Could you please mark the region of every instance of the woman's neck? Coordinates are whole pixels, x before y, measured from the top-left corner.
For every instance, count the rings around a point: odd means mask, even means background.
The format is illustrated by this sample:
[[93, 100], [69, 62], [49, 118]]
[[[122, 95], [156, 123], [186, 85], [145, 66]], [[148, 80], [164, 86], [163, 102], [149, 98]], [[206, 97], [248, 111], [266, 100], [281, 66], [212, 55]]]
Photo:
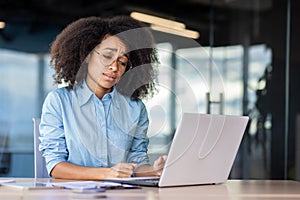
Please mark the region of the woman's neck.
[[112, 88], [105, 88], [101, 86], [94, 81], [90, 79], [86, 79], [86, 81], [87, 85], [92, 92], [94, 92], [95, 95], [100, 99], [102, 99], [104, 95], [111, 92], [112, 90]]
[[111, 88], [107, 89], [97, 85], [96, 88], [96, 90], [94, 92], [96, 96], [100, 99], [102, 99], [105, 94], [110, 93], [112, 89]]

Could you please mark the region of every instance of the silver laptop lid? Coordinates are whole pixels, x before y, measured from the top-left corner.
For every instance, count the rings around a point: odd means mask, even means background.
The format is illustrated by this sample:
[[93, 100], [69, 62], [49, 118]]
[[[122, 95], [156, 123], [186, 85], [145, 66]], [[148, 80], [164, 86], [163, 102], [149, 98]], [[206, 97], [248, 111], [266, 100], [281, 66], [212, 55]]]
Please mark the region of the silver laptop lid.
[[206, 184], [221, 183], [227, 180], [235, 158], [242, 138], [248, 121], [248, 117], [243, 116], [216, 115], [208, 114], [184, 113], [175, 134], [161, 178], [159, 184], [160, 187], [168, 186], [189, 185]]

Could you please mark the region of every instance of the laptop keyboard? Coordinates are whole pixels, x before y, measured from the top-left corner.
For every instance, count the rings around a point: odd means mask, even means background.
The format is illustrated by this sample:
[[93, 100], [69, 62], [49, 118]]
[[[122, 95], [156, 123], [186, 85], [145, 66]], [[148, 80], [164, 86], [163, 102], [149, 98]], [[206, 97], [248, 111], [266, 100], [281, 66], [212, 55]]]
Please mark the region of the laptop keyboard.
[[123, 184], [125, 184], [138, 185], [143, 186], [158, 186], [159, 182], [159, 179], [157, 178], [150, 179], [148, 178], [146, 179], [137, 179], [122, 181]]

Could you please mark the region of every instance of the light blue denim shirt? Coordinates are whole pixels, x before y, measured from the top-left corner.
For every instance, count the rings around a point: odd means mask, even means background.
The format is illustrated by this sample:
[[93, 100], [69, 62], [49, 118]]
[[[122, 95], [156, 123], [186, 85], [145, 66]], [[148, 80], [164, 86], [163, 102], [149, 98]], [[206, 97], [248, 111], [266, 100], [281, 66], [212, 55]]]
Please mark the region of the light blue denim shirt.
[[101, 100], [90, 90], [85, 82], [80, 86], [75, 86], [70, 92], [65, 88], [58, 88], [50, 92], [45, 99], [42, 112], [40, 127], [40, 144], [39, 149], [44, 157], [46, 162], [47, 169], [49, 174], [55, 165], [64, 161], [83, 166], [94, 167], [111, 167], [120, 162], [131, 162], [139, 164], [137, 165], [149, 164], [149, 160], [147, 151], [149, 140], [146, 134], [149, 122], [146, 108], [141, 100], [135, 101], [121, 94], [115, 89], [110, 93], [106, 94]]

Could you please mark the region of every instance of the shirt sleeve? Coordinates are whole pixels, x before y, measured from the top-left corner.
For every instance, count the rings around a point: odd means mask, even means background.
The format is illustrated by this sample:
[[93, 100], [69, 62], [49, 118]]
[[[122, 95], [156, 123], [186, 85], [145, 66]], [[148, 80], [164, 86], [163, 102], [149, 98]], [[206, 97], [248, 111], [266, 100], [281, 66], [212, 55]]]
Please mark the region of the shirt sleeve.
[[136, 128], [136, 132], [134, 136], [133, 141], [128, 157], [128, 162], [131, 162], [139, 164], [137, 165], [150, 164], [149, 159], [147, 152], [148, 151], [149, 139], [147, 136], [147, 132], [149, 123], [147, 111], [143, 103], [141, 101], [142, 105], [140, 116], [140, 118], [138, 124]]
[[39, 127], [40, 131], [40, 138], [39, 138], [41, 142], [39, 146], [39, 149], [42, 155], [45, 158], [46, 166], [49, 176], [54, 166], [63, 161], [67, 161], [68, 156], [68, 152], [65, 139], [64, 129], [62, 121], [62, 104], [58, 94], [54, 92], [50, 92], [47, 96], [44, 102], [42, 110], [41, 122]]

